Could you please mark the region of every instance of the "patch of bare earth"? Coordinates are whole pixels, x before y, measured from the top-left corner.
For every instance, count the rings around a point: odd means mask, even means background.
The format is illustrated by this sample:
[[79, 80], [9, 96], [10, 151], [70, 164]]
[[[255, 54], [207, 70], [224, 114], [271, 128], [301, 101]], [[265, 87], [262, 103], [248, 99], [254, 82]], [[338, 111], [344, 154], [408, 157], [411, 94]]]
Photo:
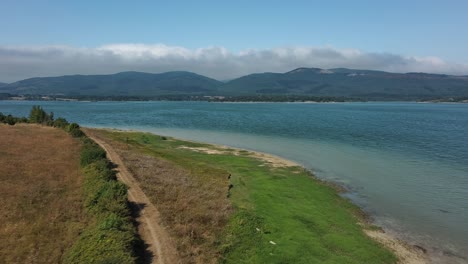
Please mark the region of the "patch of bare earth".
[[64, 253], [73, 243], [78, 236], [86, 221], [82, 206], [82, 180], [79, 161], [80, 142], [61, 130], [52, 128], [33, 125], [18, 125], [12, 126], [0, 125], [0, 263], [60, 263]]
[[428, 256], [422, 251], [411, 246], [406, 243], [395, 238], [382, 231], [378, 230], [364, 230], [367, 235], [383, 245], [393, 251], [398, 258], [400, 264], [420, 264], [429, 263]]
[[238, 149], [221, 146], [216, 146], [213, 148], [200, 147], [196, 147], [180, 146], [181, 149], [186, 149], [198, 152], [209, 154], [225, 154], [242, 155], [246, 155], [250, 156], [262, 161], [267, 165], [275, 168], [284, 167], [301, 167], [298, 163], [275, 156], [270, 154], [259, 152], [253, 151], [249, 151]]
[[111, 145], [135, 179], [139, 186], [159, 212], [162, 226], [169, 232], [171, 239], [175, 242], [180, 259], [180, 263], [217, 263], [220, 256], [216, 244], [217, 239], [227, 222], [231, 207], [227, 197], [228, 189], [228, 174], [222, 170], [214, 177], [188, 171], [169, 161], [142, 153], [140, 150], [105, 137], [100, 131], [87, 129], [86, 133]]

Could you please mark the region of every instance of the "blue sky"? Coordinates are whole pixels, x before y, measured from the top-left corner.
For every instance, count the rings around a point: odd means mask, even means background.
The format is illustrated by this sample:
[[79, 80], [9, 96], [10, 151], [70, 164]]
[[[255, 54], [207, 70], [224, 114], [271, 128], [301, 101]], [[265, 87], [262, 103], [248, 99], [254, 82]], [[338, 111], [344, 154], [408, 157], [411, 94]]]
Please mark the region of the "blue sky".
[[[464, 73], [468, 60], [468, 0], [426, 1], [286, 1], [151, 1], [42, 1], [2, 0], [0, 21], [1, 29], [0, 48], [8, 47], [10, 59], [17, 50], [11, 50], [15, 47], [42, 47], [59, 46], [71, 49], [91, 49], [116, 44], [164, 45], [168, 47], [179, 47], [193, 51], [204, 48], [219, 47], [234, 55], [250, 50], [270, 51], [271, 49], [305, 47], [338, 51], [357, 50], [366, 54], [394, 55], [404, 57], [439, 59], [450, 66], [433, 71]], [[398, 67], [379, 67], [392, 70]]]

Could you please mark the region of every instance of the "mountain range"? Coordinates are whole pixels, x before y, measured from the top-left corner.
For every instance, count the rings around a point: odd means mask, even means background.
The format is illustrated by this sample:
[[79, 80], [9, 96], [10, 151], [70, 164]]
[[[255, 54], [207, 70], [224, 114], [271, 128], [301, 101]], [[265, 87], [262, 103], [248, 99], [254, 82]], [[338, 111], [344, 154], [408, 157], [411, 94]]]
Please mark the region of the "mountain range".
[[437, 98], [468, 97], [468, 76], [459, 76], [439, 74], [417, 73], [392, 73], [380, 71], [347, 69], [343, 68], [330, 69], [310, 68], [299, 68], [285, 73], [259, 73], [247, 75], [239, 78], [224, 82], [190, 72], [176, 71], [157, 74], [137, 72], [124, 72], [107, 75], [71, 75], [56, 77], [39, 77], [27, 79], [8, 84], [0, 84], [0, 93], [7, 93], [19, 95], [85, 96], [122, 96], [155, 97], [165, 95], [229, 96], [268, 96], [275, 95], [279, 96], [290, 95], [307, 96], [359, 98], [370, 100], [411, 100]]

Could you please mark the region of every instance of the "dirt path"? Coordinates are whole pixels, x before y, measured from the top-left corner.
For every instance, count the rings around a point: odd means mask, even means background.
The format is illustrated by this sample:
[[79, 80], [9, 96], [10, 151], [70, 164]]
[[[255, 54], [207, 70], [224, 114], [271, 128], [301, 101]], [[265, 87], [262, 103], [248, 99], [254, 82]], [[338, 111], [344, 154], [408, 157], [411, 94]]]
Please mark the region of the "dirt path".
[[176, 248], [171, 238], [165, 229], [161, 225], [160, 215], [157, 209], [150, 201], [141, 189], [138, 183], [126, 167], [119, 155], [114, 150], [111, 145], [95, 135], [90, 131], [86, 129], [86, 134], [104, 149], [107, 153], [109, 159], [118, 166], [117, 178], [129, 187], [128, 194], [129, 201], [134, 203], [140, 208], [140, 213], [136, 220], [139, 224], [138, 231], [141, 237], [148, 246], [148, 250], [153, 254], [152, 263], [165, 264], [171, 264], [180, 263]]

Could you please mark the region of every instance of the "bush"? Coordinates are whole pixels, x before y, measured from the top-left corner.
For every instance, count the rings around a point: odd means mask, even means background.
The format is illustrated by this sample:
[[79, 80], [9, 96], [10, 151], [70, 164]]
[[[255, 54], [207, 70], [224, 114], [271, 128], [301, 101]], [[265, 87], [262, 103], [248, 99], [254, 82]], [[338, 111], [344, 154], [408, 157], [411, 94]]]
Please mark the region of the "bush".
[[91, 186], [85, 187], [86, 191], [85, 202], [85, 206], [88, 212], [90, 212], [96, 215], [111, 213], [113, 213], [122, 217], [127, 217], [131, 214], [128, 209], [127, 198], [127, 187], [123, 184], [117, 181], [104, 181], [90, 181]]
[[70, 130], [70, 135], [76, 138], [84, 137], [86, 135], [79, 129], [75, 129], [71, 131]]
[[28, 119], [24, 117], [17, 117], [13, 116], [10, 114], [5, 116], [4, 114], [0, 112], [0, 123], [4, 123], [10, 125], [14, 125], [17, 123], [23, 123], [28, 122]]
[[[136, 253], [142, 246], [142, 242], [138, 237], [134, 226], [131, 220], [127, 197], [127, 187], [122, 183], [117, 181], [115, 171], [112, 170], [112, 164], [106, 158], [106, 153], [102, 148], [89, 138], [84, 137], [80, 158], [80, 162], [84, 173], [84, 193], [85, 199], [84, 203], [87, 213], [91, 215], [96, 221], [87, 227], [72, 247], [65, 253], [64, 263], [107, 263], [111, 264], [126, 263], [136, 263], [137, 259]], [[78, 124], [70, 124], [66, 129], [72, 131], [79, 130]]]
[[7, 115], [4, 122], [9, 125], [15, 125], [16, 121], [16, 117], [15, 119], [12, 115], [8, 115], [8, 117]]
[[72, 123], [67, 126], [66, 131], [70, 133], [73, 137], [78, 137], [76, 138], [82, 137], [86, 136], [85, 135], [81, 130], [79, 125], [76, 123]]
[[93, 144], [85, 144], [80, 154], [80, 163], [82, 167], [83, 167], [97, 161], [106, 159], [106, 152], [100, 147], [96, 144], [95, 143]]
[[55, 127], [63, 129], [67, 128], [67, 127], [69, 124], [67, 120], [63, 118], [57, 118], [53, 123], [52, 125]]
[[[101, 228], [113, 223], [120, 221], [115, 218], [115, 216], [109, 215], [108, 217], [101, 220], [94, 226], [86, 230], [80, 236], [66, 256], [64, 263], [74, 263], [78, 264], [85, 263], [89, 264], [98, 263], [127, 264], [136, 262], [136, 258], [133, 254], [133, 247], [137, 240], [133, 232], [128, 232], [128, 230], [121, 230], [114, 228]], [[131, 224], [126, 223], [130, 229], [131, 228]], [[121, 223], [124, 227], [126, 225]]]

